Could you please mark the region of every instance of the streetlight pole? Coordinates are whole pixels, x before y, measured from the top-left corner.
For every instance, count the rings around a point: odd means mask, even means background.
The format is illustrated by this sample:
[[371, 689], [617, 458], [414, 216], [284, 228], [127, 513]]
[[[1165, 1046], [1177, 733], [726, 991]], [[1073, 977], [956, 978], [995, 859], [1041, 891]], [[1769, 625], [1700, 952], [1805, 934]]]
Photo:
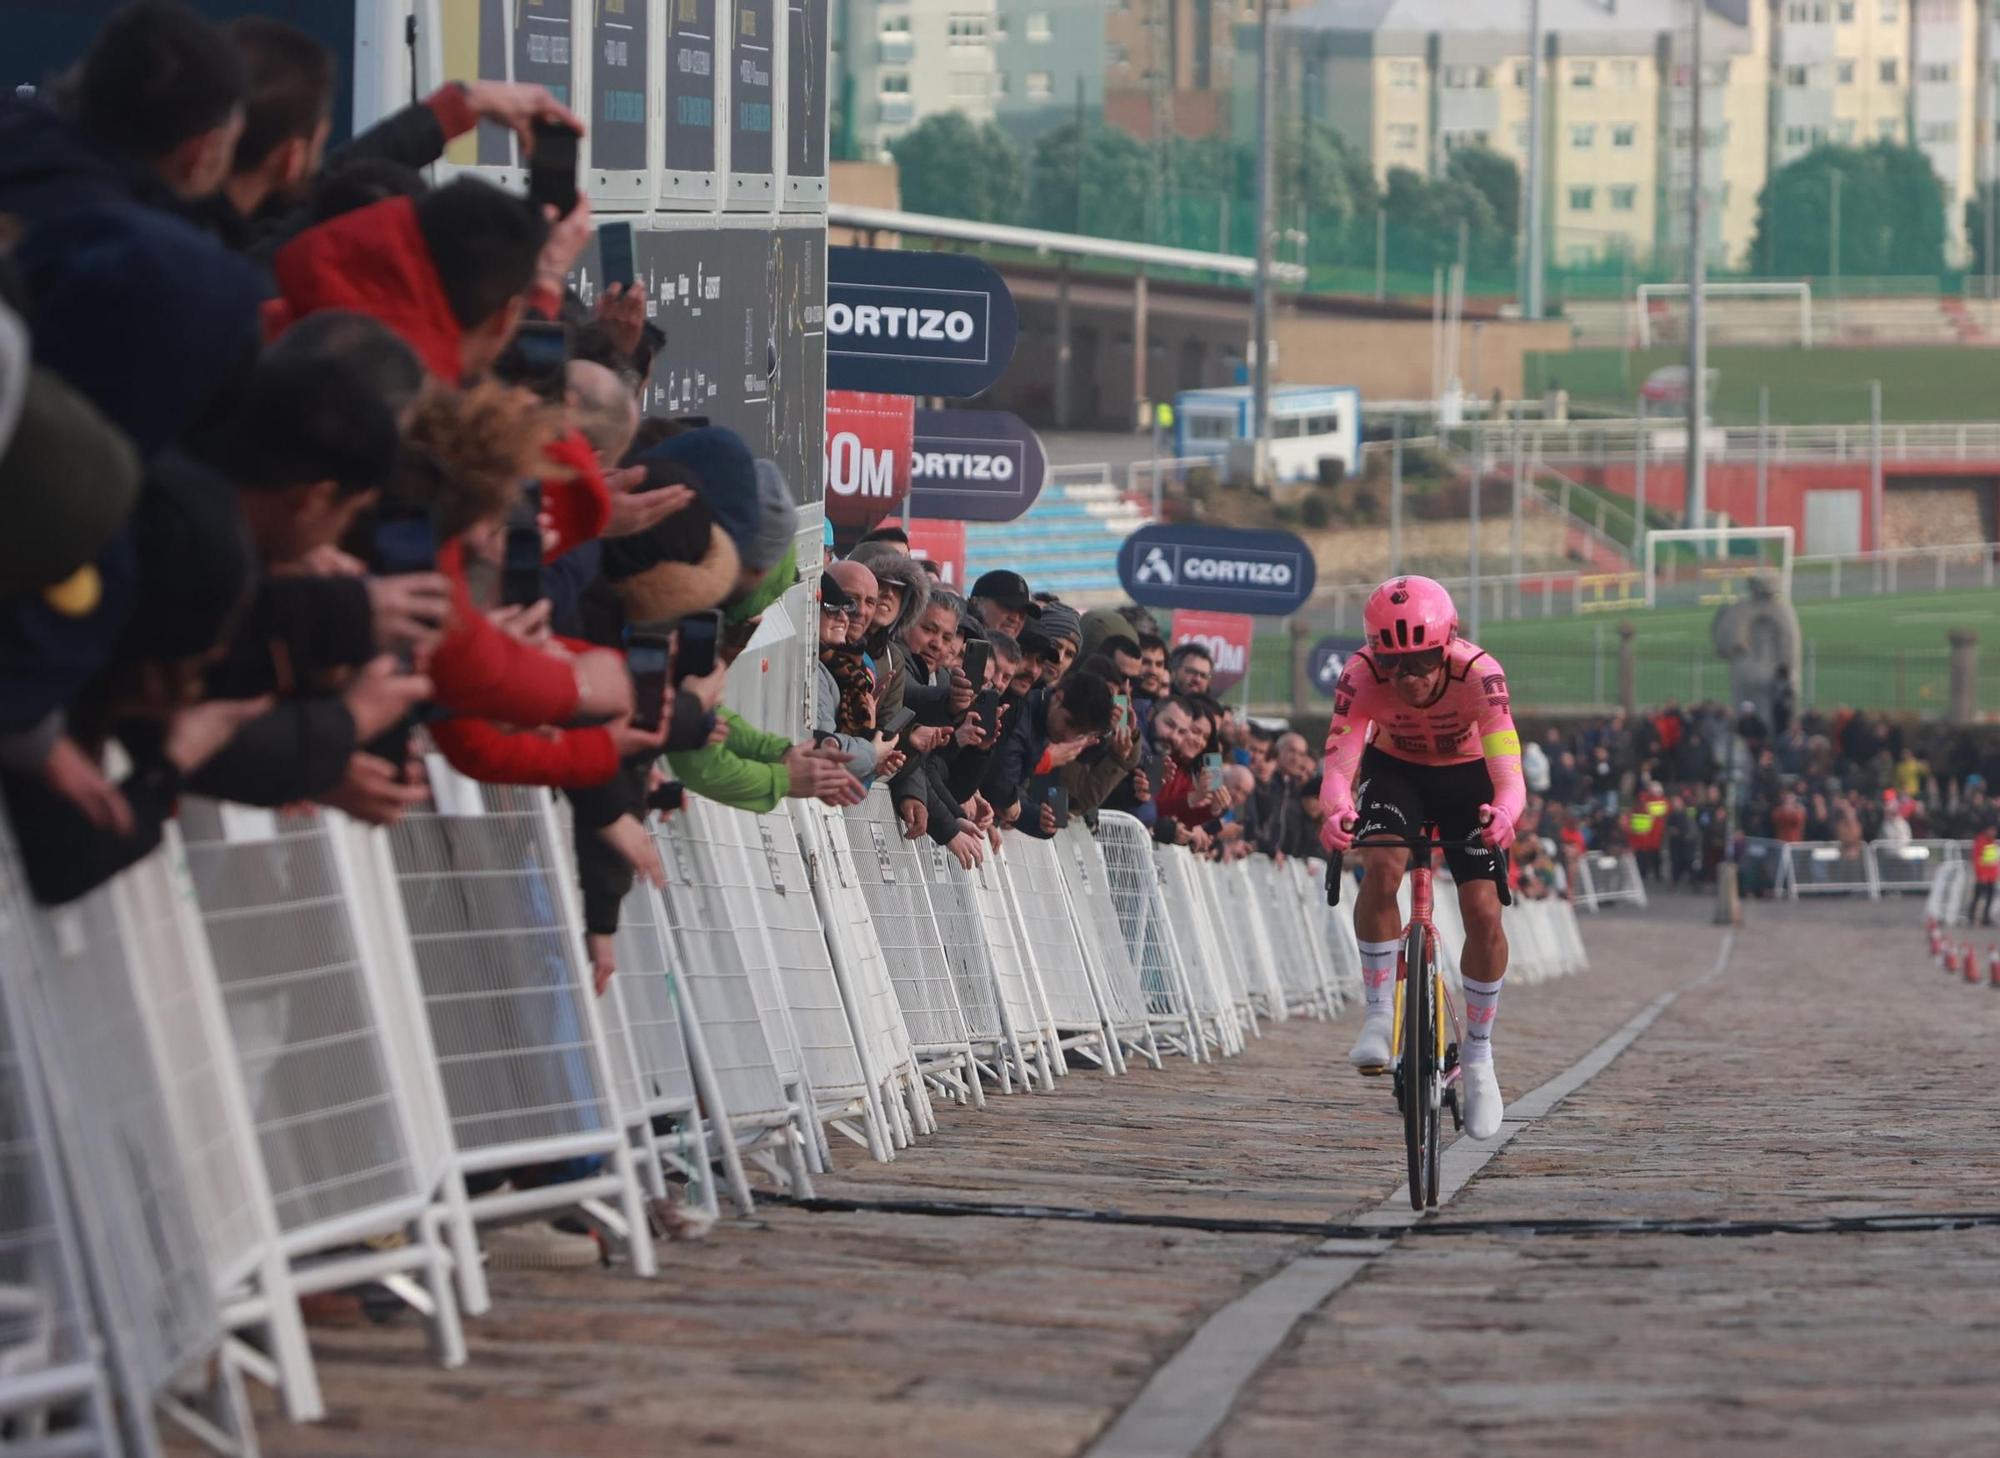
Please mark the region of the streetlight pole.
[[1540, 0], [1529, 0], [1530, 52], [1528, 66], [1529, 100], [1529, 127], [1524, 205], [1525, 218], [1522, 301], [1525, 318], [1540, 319], [1543, 309], [1543, 79], [1542, 68], [1544, 45]]
[[1253, 477], [1260, 488], [1268, 481], [1270, 313], [1272, 238], [1274, 97], [1271, 10], [1273, 0], [1260, 0], [1258, 23], [1258, 96], [1255, 281], [1253, 307]]
[[1696, 530], [1706, 525], [1706, 467], [1704, 435], [1707, 411], [1705, 291], [1705, 176], [1703, 134], [1703, 41], [1705, 0], [1692, 0], [1690, 142], [1691, 158], [1688, 215], [1689, 247], [1688, 267], [1689, 311], [1686, 485], [1686, 526]]

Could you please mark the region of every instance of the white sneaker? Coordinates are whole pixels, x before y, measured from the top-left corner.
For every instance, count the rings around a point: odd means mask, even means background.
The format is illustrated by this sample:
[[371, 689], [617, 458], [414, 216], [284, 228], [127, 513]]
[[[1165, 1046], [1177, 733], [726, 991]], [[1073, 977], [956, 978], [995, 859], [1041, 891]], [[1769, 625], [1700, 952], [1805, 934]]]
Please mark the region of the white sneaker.
[[1366, 1071], [1380, 1072], [1386, 1069], [1391, 1057], [1390, 1049], [1393, 1014], [1387, 1009], [1367, 1012], [1361, 1031], [1348, 1056], [1353, 1065]]
[[603, 1264], [603, 1255], [597, 1241], [589, 1235], [570, 1234], [545, 1221], [501, 1227], [482, 1233], [481, 1242], [488, 1264], [495, 1269], [530, 1270], [556, 1270], [593, 1268]]
[[1505, 1106], [1492, 1063], [1488, 1061], [1462, 1065], [1458, 1093], [1465, 1134], [1476, 1140], [1488, 1140], [1496, 1135], [1502, 1123]]

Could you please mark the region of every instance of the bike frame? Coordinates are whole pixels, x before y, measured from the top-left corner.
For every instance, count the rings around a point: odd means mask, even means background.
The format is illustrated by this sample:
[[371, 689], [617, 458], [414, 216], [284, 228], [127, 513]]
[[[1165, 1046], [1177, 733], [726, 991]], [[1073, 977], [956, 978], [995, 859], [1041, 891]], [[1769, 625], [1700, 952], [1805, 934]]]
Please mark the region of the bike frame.
[[[1434, 870], [1431, 859], [1437, 853], [1434, 844], [1430, 854], [1423, 854], [1412, 847], [1412, 863], [1406, 872], [1410, 879], [1412, 910], [1399, 939], [1404, 950], [1399, 950], [1392, 1030], [1392, 1065], [1399, 1063], [1402, 1056], [1404, 987], [1408, 977], [1407, 948], [1411, 931], [1421, 928], [1428, 948], [1437, 1003], [1446, 1010], [1447, 1018], [1435, 1020], [1437, 1065], [1443, 1069], [1449, 1041], [1463, 1042], [1459, 1011], [1440, 968], [1438, 938], [1433, 919]], [[1450, 1090], [1460, 1078], [1460, 1069], [1455, 1062], [1443, 1075], [1440, 1088]]]

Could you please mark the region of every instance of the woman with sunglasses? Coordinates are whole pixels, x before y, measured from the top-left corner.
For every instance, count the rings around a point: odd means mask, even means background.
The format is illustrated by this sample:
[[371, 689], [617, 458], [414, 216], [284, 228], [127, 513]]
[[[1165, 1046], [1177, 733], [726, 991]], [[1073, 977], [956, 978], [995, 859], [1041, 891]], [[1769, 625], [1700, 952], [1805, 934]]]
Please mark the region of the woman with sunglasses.
[[1458, 616], [1448, 591], [1431, 579], [1411, 576], [1384, 582], [1364, 605], [1366, 646], [1349, 658], [1336, 688], [1334, 711], [1323, 760], [1321, 841], [1331, 855], [1358, 849], [1365, 872], [1355, 908], [1355, 927], [1363, 961], [1366, 1019], [1349, 1059], [1359, 1068], [1378, 1071], [1389, 1062], [1396, 963], [1403, 921], [1397, 899], [1410, 853], [1401, 847], [1367, 845], [1371, 835], [1407, 837], [1434, 823], [1442, 840], [1463, 843], [1477, 834], [1484, 848], [1446, 850], [1467, 934], [1461, 966], [1466, 1012], [1462, 1067], [1465, 1129], [1477, 1140], [1497, 1134], [1505, 1108], [1493, 1067], [1491, 1039], [1508, 953], [1501, 915], [1507, 851], [1526, 800], [1520, 753], [1504, 670], [1492, 656], [1458, 635]]

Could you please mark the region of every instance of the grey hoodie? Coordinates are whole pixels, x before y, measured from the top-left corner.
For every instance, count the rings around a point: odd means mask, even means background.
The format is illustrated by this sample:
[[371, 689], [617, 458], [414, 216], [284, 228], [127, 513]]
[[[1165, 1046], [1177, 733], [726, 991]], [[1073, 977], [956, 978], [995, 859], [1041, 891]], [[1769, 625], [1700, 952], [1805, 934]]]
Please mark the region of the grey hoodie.
[[878, 678], [882, 685], [877, 707], [877, 724], [884, 724], [902, 710], [909, 658], [901, 636], [904, 628], [922, 614], [930, 598], [930, 576], [919, 563], [896, 550], [894, 544], [877, 542], [860, 544], [849, 558], [869, 568], [881, 583], [902, 587], [902, 606], [896, 619], [885, 632], [877, 629], [864, 641], [878, 666]]

